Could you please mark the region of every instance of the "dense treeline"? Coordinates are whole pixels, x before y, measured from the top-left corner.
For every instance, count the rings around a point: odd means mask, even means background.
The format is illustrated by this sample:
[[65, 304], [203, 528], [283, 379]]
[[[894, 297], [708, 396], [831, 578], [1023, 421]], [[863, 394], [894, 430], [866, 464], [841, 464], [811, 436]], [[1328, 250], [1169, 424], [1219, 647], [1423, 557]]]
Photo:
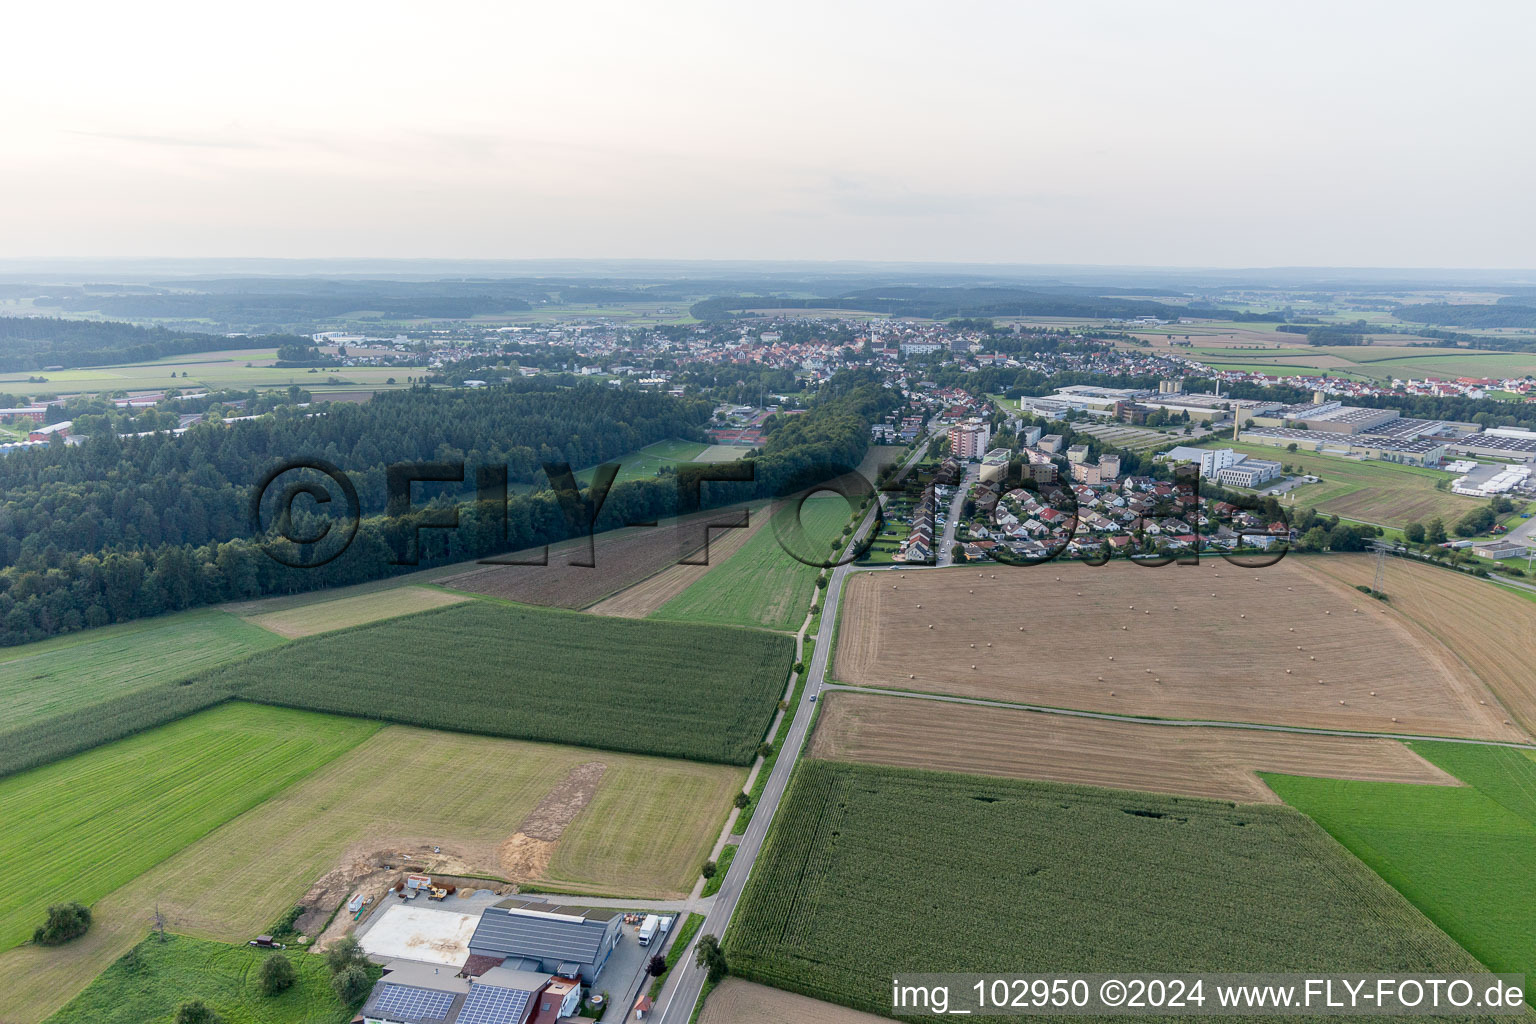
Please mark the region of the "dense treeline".
[[1263, 319], [1263, 315], [1236, 311], [1176, 306], [1154, 301], [1107, 296], [1084, 289], [965, 288], [897, 287], [864, 290], [817, 298], [787, 298], [775, 296], [722, 296], [700, 301], [691, 307], [691, 315], [700, 320], [722, 319], [746, 309], [829, 309], [862, 310], [902, 317], [944, 319], [956, 317], [1039, 316], [1131, 318], [1149, 316], [1174, 320], [1192, 315], [1230, 320]]
[[273, 325], [306, 324], [351, 313], [375, 313], [386, 318], [436, 318], [463, 319], [483, 315], [496, 315], [531, 310], [531, 305], [521, 298], [494, 295], [397, 297], [355, 293], [330, 296], [276, 294], [222, 295], [179, 294], [89, 296], [59, 300], [64, 309], [73, 311], [98, 310], [108, 315], [153, 318], [204, 318], [230, 325]]
[[309, 340], [286, 336], [236, 337], [176, 331], [161, 327], [146, 328], [126, 323], [43, 318], [0, 317], [0, 371], [11, 372], [42, 369], [51, 366], [78, 367], [140, 362], [200, 352], [274, 347], [293, 342], [308, 344]]
[[1400, 320], [1456, 327], [1479, 328], [1536, 328], [1536, 306], [1511, 304], [1502, 302], [1495, 304], [1458, 304], [1438, 303], [1416, 304], [1400, 307], [1393, 314]]
[[[417, 390], [383, 394], [364, 406], [330, 406], [317, 416], [287, 409], [261, 420], [126, 440], [104, 433], [77, 447], [57, 446], [18, 453], [0, 463], [0, 644], [15, 644], [55, 634], [223, 601], [351, 584], [409, 571], [413, 566], [473, 559], [561, 540], [588, 526], [602, 530], [753, 497], [787, 494], [859, 464], [868, 448], [868, 419], [888, 406], [891, 392], [862, 385], [829, 396], [812, 411], [777, 422], [746, 482], [697, 482], [720, 468], [687, 464], [676, 474], [614, 485], [597, 514], [572, 515], [548, 487], [510, 495], [505, 503], [472, 501], [478, 466], [506, 465], [510, 479], [534, 483], [540, 461], [567, 462], [575, 467], [602, 462], [666, 437], [698, 437], [710, 403], [592, 385], [559, 388], [546, 381], [524, 381], [505, 388], [452, 393]], [[346, 553], [317, 569], [292, 569], [275, 561], [248, 528], [247, 505], [258, 481], [273, 467], [295, 457], [320, 457], [343, 469], [356, 486], [364, 515]], [[419, 486], [413, 508], [386, 517], [386, 466], [400, 461], [466, 462], [457, 529], [418, 529], [435, 510]], [[312, 551], [290, 544], [282, 546], [288, 562], [312, 562]]]

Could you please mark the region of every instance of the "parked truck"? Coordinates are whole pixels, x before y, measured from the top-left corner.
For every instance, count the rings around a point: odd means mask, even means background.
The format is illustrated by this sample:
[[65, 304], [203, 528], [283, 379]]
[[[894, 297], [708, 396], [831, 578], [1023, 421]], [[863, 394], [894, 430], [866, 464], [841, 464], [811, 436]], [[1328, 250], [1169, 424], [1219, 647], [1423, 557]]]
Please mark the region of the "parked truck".
[[640, 926], [638, 937], [639, 945], [648, 946], [657, 933], [660, 927], [660, 918], [655, 915], [646, 915]]

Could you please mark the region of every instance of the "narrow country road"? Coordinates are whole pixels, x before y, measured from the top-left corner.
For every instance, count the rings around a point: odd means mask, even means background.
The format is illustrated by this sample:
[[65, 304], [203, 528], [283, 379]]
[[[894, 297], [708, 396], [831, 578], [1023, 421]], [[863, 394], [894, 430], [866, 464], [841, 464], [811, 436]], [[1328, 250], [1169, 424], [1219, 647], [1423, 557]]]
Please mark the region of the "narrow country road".
[[[835, 567], [825, 593], [822, 616], [804, 694], [797, 708], [791, 708], [792, 724], [725, 879], [698, 933], [723, 937], [758, 856], [798, 758], [814, 716], [815, 704], [810, 698], [823, 691], [844, 580], [853, 569], [851, 563]], [[693, 951], [697, 936], [679, 958], [658, 999], [657, 1024], [687, 1024], [706, 981], [706, 972], [696, 965]], [[879, 502], [873, 505], [849, 540], [855, 545], [874, 523]], [[920, 460], [932, 442], [920, 444], [901, 467], [904, 473]]]

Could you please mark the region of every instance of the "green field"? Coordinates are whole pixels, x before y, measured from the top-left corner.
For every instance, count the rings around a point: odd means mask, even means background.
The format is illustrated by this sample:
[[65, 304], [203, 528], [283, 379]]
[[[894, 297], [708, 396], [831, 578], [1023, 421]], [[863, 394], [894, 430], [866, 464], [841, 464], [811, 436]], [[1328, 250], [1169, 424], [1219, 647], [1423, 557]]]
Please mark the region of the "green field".
[[[679, 462], [692, 462], [710, 446], [703, 443], [670, 439], [658, 442], [608, 461], [619, 463], [621, 468], [614, 483], [653, 479], [662, 468], [674, 468]], [[589, 485], [595, 467], [588, 467], [577, 472], [578, 482], [583, 486]]]
[[1411, 743], [1414, 750], [1469, 784], [1465, 787], [1422, 786], [1265, 775], [1266, 782], [1288, 803], [1307, 813], [1488, 967], [1496, 971], [1536, 975], [1536, 933], [1531, 926], [1531, 907], [1536, 905], [1536, 762], [1529, 753], [1513, 749], [1426, 742]]
[[1319, 476], [1321, 483], [1305, 485], [1287, 492], [1280, 499], [1286, 507], [1314, 507], [1320, 512], [1399, 529], [1414, 521], [1427, 522], [1438, 515], [1448, 528], [1468, 512], [1484, 504], [1482, 500], [1435, 489], [1437, 480], [1451, 480], [1451, 475], [1442, 471], [1377, 460], [1359, 460], [1304, 451], [1290, 452], [1283, 447], [1219, 440], [1212, 443], [1260, 458], [1268, 458], [1290, 465], [1295, 474]]
[[[274, 953], [168, 934], [164, 942], [148, 937], [133, 952], [97, 977], [86, 990], [48, 1019], [48, 1024], [170, 1024], [180, 1003], [199, 997], [221, 1015], [226, 1024], [345, 1024], [353, 1015], [334, 995], [323, 958], [298, 951]], [[256, 985], [260, 966], [267, 956], [289, 956], [299, 977], [293, 988], [272, 998], [262, 995]]]
[[789, 533], [780, 517], [793, 514], [792, 508], [777, 510], [768, 526], [760, 530], [741, 548], [655, 612], [652, 618], [795, 631], [801, 626], [810, 604], [819, 567], [796, 559], [784, 549], [786, 543], [797, 553], [816, 559], [831, 559], [830, 542], [839, 536], [853, 511], [842, 497], [813, 497], [801, 508], [800, 521], [805, 535]]
[[1337, 971], [1476, 970], [1475, 962], [1401, 897], [1303, 816], [1284, 806], [1252, 806], [913, 770], [811, 761], [801, 763], [725, 942], [732, 974], [876, 1013], [889, 1012], [890, 978], [899, 972], [1202, 971]]
[[198, 672], [284, 643], [283, 638], [222, 611], [199, 610], [66, 635], [22, 646], [0, 649], [0, 734], [60, 712], [187, 678]]
[[89, 904], [360, 743], [379, 727], [373, 722], [337, 719], [304, 712], [231, 704], [0, 782], [0, 858], [25, 880], [0, 890], [0, 950], [29, 938], [48, 904], [72, 899]]
[[[286, 388], [292, 383], [306, 389], [337, 390], [327, 382], [332, 377], [368, 390], [384, 386], [389, 378], [394, 378], [400, 388], [406, 386], [406, 378], [427, 372], [425, 367], [359, 367], [321, 368], [312, 374], [308, 368], [280, 368], [269, 365], [276, 359], [276, 350], [251, 349], [190, 354], [147, 362], [98, 367], [0, 375], [0, 391], [21, 390], [29, 394], [149, 390], [193, 387], [248, 389]], [[28, 383], [28, 376], [44, 377], [45, 383]]]
[[792, 640], [759, 632], [616, 618], [478, 600], [394, 620], [307, 638], [201, 676], [195, 686], [258, 701], [445, 729], [736, 764], [750, 764], [784, 688], [793, 653]]

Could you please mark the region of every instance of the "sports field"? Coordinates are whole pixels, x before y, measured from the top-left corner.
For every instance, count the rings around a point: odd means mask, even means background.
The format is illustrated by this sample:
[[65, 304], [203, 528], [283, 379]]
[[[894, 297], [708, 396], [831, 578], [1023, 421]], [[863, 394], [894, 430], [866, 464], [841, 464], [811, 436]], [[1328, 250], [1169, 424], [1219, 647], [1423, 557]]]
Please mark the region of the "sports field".
[[[620, 465], [619, 473], [615, 478], [615, 483], [654, 478], [662, 468], [675, 468], [676, 464], [696, 461], [730, 461], [726, 459], [702, 459], [701, 456], [712, 447], [703, 443], [671, 439], [653, 443], [638, 450], [617, 457], [609, 461]], [[576, 473], [579, 485], [586, 486], [590, 483], [596, 467], [588, 467]]]
[[0, 948], [7, 948], [27, 938], [49, 904], [73, 899], [89, 904], [350, 749], [378, 728], [374, 723], [250, 705], [228, 705], [0, 782], [0, 858], [13, 865], [28, 865], [26, 884], [6, 887], [0, 894]]
[[[49, 1024], [141, 1024], [171, 1020], [182, 1003], [194, 998], [202, 999], [228, 1024], [346, 1024], [353, 1015], [334, 995], [324, 960], [299, 951], [267, 952], [240, 945], [210, 942], [179, 935], [167, 935], [165, 942], [148, 938], [139, 945], [136, 963], [117, 962], [49, 1020]], [[294, 987], [275, 997], [262, 996], [257, 987], [258, 972], [265, 957], [287, 956], [299, 975]]]
[[204, 609], [80, 632], [21, 646], [0, 649], [0, 734], [55, 714], [190, 677], [198, 672], [281, 644], [283, 639], [221, 611]]
[[840, 535], [853, 510], [843, 497], [812, 497], [800, 506], [799, 521], [803, 533], [794, 532], [789, 523], [795, 512], [794, 504], [781, 505], [766, 528], [759, 530], [743, 547], [656, 611], [653, 618], [794, 631], [804, 622], [820, 567], [797, 559], [791, 551], [813, 561], [828, 561], [831, 557], [830, 542]]
[[[1511, 713], [1512, 720], [1536, 732], [1536, 616], [1536, 606], [1528, 592], [1515, 593], [1455, 571], [1406, 560], [1388, 559], [1382, 586], [1390, 600], [1384, 604], [1388, 613], [1442, 643], [1483, 680]], [[1302, 560], [1311, 572], [1350, 587], [1375, 585], [1375, 560], [1363, 553], [1306, 558]]]
[[469, 600], [469, 596], [418, 586], [403, 586], [280, 610], [261, 612], [245, 615], [246, 621], [286, 638], [303, 637], [403, 616]]
[[824, 694], [810, 749], [811, 756], [826, 759], [953, 771], [1257, 803], [1280, 802], [1257, 771], [1433, 785], [1456, 785], [1456, 780], [1397, 741], [1209, 728], [1178, 728], [1087, 719], [841, 691]]
[[890, 978], [903, 971], [959, 972], [1060, 970], [1064, 963], [1079, 971], [1381, 971], [1475, 969], [1475, 961], [1305, 817], [1285, 807], [1249, 806], [1039, 783], [811, 760], [800, 766], [725, 941], [733, 975], [876, 1013], [889, 1012]]
[[1280, 499], [1286, 506], [1301, 509], [1314, 506], [1318, 511], [1384, 526], [1401, 528], [1414, 521], [1427, 522], [1438, 515], [1448, 525], [1487, 502], [1434, 488], [1437, 481], [1452, 479], [1452, 473], [1376, 460], [1359, 460], [1304, 451], [1291, 452], [1283, 448], [1223, 440], [1220, 446], [1291, 465], [1293, 473], [1319, 476], [1321, 483], [1304, 485], [1288, 492]]
[[1493, 971], [1536, 975], [1536, 934], [1531, 930], [1529, 908], [1536, 903], [1536, 764], [1527, 751], [1416, 742], [1416, 751], [1462, 778], [1468, 786], [1452, 788], [1266, 776], [1268, 782], [1285, 801], [1307, 813]]
[[702, 625], [632, 620], [477, 600], [401, 618], [307, 638], [199, 677], [198, 686], [262, 702], [443, 729], [738, 764], [750, 764], [782, 692], [793, 655], [793, 643], [788, 637]]
[[1313, 568], [1318, 558], [1288, 557], [1270, 568], [1241, 570], [1222, 561], [1154, 568], [1116, 561], [1101, 567], [1061, 562], [1032, 567], [865, 572], [848, 580], [834, 670], [840, 682], [1153, 717], [1250, 722], [1384, 732], [1521, 740], [1528, 738], [1465, 659], [1467, 655], [1405, 617]]

